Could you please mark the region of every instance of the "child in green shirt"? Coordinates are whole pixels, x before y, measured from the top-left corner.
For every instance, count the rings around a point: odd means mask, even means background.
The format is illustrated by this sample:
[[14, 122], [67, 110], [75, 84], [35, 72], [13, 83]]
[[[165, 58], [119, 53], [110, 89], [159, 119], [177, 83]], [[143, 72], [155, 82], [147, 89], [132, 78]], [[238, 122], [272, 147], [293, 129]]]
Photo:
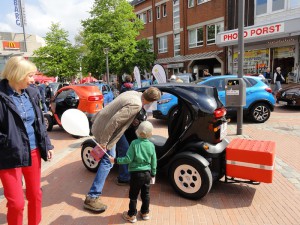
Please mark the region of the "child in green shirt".
[[138, 138], [131, 143], [126, 156], [125, 157], [117, 158], [110, 157], [110, 161], [113, 163], [124, 164], [129, 164], [128, 169], [131, 175], [130, 184], [129, 196], [130, 200], [128, 213], [127, 211], [123, 212], [123, 218], [128, 221], [133, 223], [137, 221], [136, 217], [137, 213], [136, 207], [137, 203], [137, 199], [140, 191], [141, 193], [142, 204], [140, 214], [143, 220], [149, 220], [149, 216], [150, 194], [150, 180], [155, 178], [156, 172], [157, 162], [155, 148], [154, 144], [148, 140], [152, 135], [153, 126], [149, 121], [145, 121], [141, 123], [136, 131]]

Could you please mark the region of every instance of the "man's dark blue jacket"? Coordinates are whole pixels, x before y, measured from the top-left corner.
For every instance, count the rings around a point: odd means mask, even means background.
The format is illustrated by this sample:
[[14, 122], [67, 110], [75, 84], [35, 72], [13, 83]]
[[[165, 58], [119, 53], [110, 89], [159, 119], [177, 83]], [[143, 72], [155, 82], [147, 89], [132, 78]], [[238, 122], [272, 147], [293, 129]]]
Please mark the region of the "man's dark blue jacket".
[[[6, 169], [19, 167], [30, 166], [31, 164], [31, 152], [29, 140], [26, 130], [25, 126], [19, 113], [12, 99], [8, 95], [8, 79], [4, 79], [0, 81], [0, 169]], [[34, 124], [35, 129], [38, 148], [40, 149], [41, 157], [47, 162], [47, 151], [53, 149], [44, 124], [44, 118], [41, 110], [39, 106], [40, 99], [38, 97], [38, 93], [36, 88], [29, 87], [25, 90], [29, 96], [33, 106], [36, 116]]]

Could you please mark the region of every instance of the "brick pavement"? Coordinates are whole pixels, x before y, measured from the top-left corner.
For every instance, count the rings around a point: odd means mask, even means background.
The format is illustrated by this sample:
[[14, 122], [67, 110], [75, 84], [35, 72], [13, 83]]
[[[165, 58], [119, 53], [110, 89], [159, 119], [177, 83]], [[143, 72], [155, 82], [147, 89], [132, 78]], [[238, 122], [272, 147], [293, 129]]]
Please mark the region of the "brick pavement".
[[[238, 137], [262, 140], [275, 140], [277, 145], [276, 168], [273, 183], [256, 185], [240, 184], [227, 184], [220, 182], [215, 183], [207, 196], [200, 200], [192, 201], [178, 196], [170, 186], [165, 175], [157, 176], [157, 183], [151, 187], [151, 221], [138, 220], [137, 224], [160, 225], [194, 225], [229, 224], [248, 225], [300, 224], [300, 196], [299, 179], [300, 167], [299, 163], [300, 157], [299, 145], [300, 141], [300, 124], [299, 119], [300, 111], [277, 107], [268, 122], [263, 124], [252, 124], [245, 121], [243, 128], [243, 135]], [[43, 220], [41, 225], [92, 225], [123, 224], [127, 223], [121, 217], [121, 213], [128, 209], [128, 193], [129, 187], [122, 187], [114, 185], [114, 180], [117, 175], [117, 171], [115, 167], [109, 176], [104, 189], [103, 201], [108, 205], [108, 210], [100, 215], [82, 209], [83, 201], [95, 175], [84, 168], [80, 156], [80, 140], [73, 140], [66, 151], [62, 152], [56, 161], [51, 162], [52, 166], [47, 165], [42, 174], [43, 202]], [[0, 200], [0, 225], [5, 224], [6, 200]], [[153, 120], [157, 133], [166, 134], [163, 121]], [[229, 126], [228, 139], [236, 138], [236, 125], [233, 121]], [[140, 200], [137, 207], [140, 207]]]

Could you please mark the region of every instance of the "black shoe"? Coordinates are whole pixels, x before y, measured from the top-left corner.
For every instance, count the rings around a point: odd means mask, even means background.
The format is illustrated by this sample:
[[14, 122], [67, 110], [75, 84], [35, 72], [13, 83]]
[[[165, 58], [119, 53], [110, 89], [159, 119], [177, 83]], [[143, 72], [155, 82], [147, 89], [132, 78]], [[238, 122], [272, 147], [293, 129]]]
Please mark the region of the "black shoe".
[[118, 179], [116, 179], [115, 183], [119, 186], [125, 186], [129, 185], [129, 181], [122, 181]]

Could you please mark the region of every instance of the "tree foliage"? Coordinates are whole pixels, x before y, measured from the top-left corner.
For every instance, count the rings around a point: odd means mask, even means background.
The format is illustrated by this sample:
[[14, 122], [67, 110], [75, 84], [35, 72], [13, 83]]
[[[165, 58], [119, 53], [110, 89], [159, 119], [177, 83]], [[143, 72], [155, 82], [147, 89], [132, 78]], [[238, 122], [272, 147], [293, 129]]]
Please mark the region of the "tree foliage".
[[125, 0], [95, 0], [94, 5], [90, 13], [90, 18], [82, 21], [83, 29], [84, 27], [83, 33], [84, 41], [89, 50], [88, 61], [96, 63], [92, 69], [97, 70], [102, 73], [106, 73], [105, 55], [103, 49], [105, 48], [109, 48], [109, 53], [108, 53], [110, 73], [119, 74], [128, 73], [132, 73], [133, 69], [133, 62], [136, 56], [137, 50], [137, 43], [136, 38], [139, 34], [139, 32], [143, 27], [142, 21], [137, 18], [133, 11], [133, 7]]
[[73, 77], [77, 75], [79, 68], [78, 54], [79, 52], [77, 48], [73, 47], [68, 38], [68, 32], [64, 30], [60, 27], [59, 23], [52, 23], [50, 27], [50, 31], [46, 33], [45, 42], [46, 40], [46, 46], [40, 48], [34, 51], [34, 57], [33, 61], [37, 66], [40, 71], [49, 76], [57, 76], [61, 79], [69, 80]]

